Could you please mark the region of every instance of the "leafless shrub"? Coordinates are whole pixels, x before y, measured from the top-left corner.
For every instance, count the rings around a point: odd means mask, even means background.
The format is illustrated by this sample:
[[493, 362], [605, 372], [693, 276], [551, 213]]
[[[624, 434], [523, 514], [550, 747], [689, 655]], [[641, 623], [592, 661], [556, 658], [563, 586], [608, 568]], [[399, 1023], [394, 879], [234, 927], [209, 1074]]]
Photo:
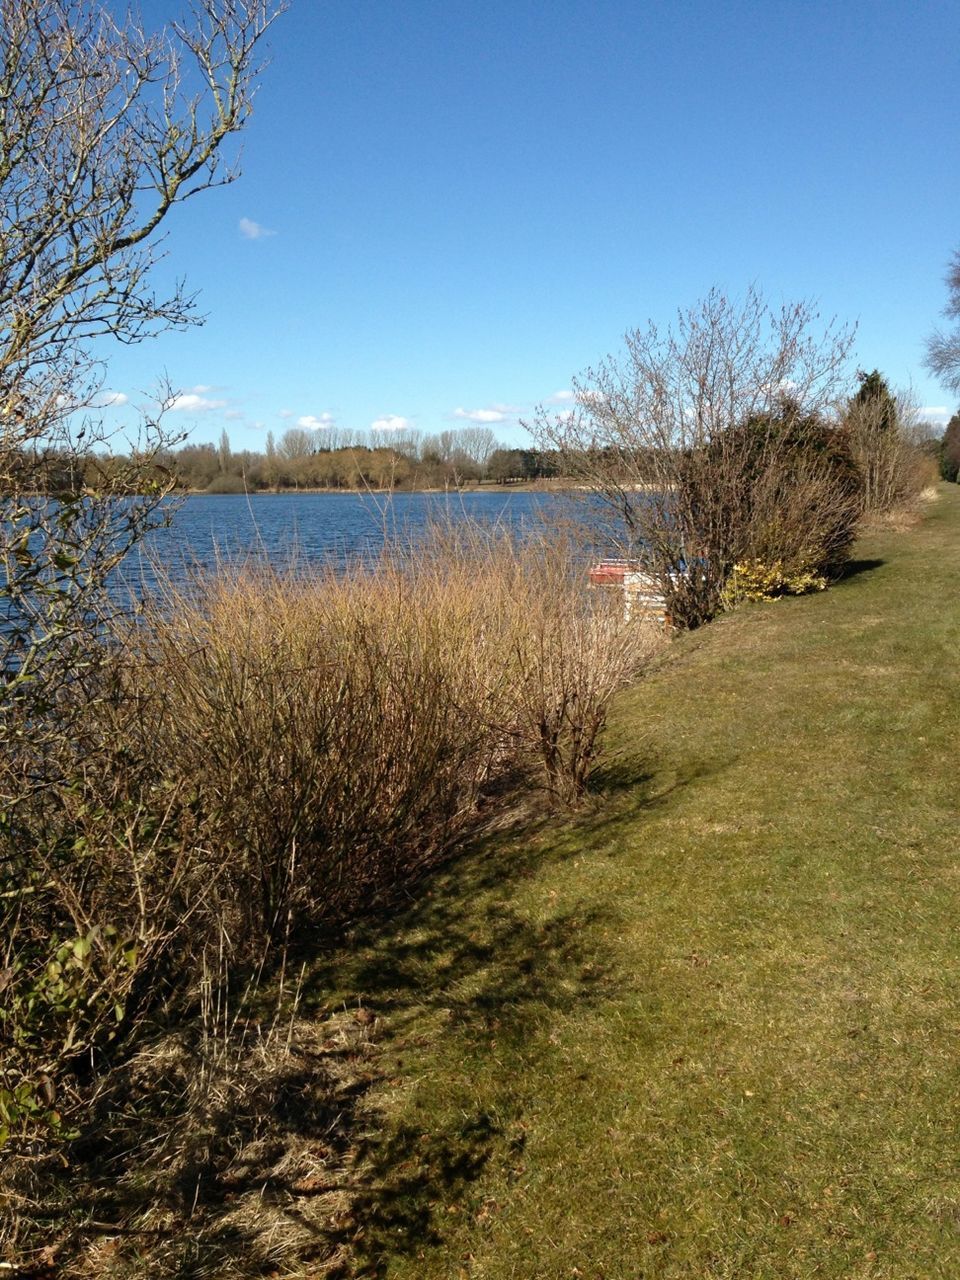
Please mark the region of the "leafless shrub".
[[345, 577], [328, 573], [307, 577], [246, 569], [204, 584], [201, 595], [168, 600], [146, 626], [134, 627], [126, 643], [138, 689], [153, 681], [158, 692], [148, 707], [148, 733], [179, 774], [192, 778], [210, 831], [207, 841], [229, 855], [230, 907], [249, 914], [228, 931], [249, 937], [275, 937], [291, 919], [339, 920], [388, 884], [409, 878], [451, 844], [474, 819], [481, 790], [508, 771], [540, 762], [549, 785], [574, 800], [584, 788], [611, 694], [641, 666], [651, 643], [642, 628], [624, 622], [621, 605], [588, 592], [582, 567], [546, 543], [518, 547], [508, 537], [459, 531], [401, 561], [394, 557]]
[[129, 638], [137, 682], [160, 679], [146, 726], [170, 769], [193, 779], [204, 828], [229, 864], [221, 907], [231, 936], [259, 941], [280, 935], [292, 917], [320, 922], [341, 919], [377, 889], [427, 862], [464, 827], [490, 766], [492, 745], [485, 727], [471, 719], [466, 706], [470, 615], [450, 604], [441, 618], [417, 605], [400, 574], [363, 574], [347, 583], [330, 575], [304, 582], [260, 568], [205, 584], [202, 599], [180, 596], [173, 611], [155, 615]]
[[109, 607], [102, 586], [111, 569], [155, 517], [169, 479], [155, 463], [168, 437], [154, 413], [147, 414], [125, 464], [99, 462], [94, 453], [108, 436], [96, 413], [108, 400], [94, 342], [106, 336], [131, 344], [166, 329], [199, 323], [194, 300], [180, 285], [165, 299], [150, 284], [160, 228], [177, 204], [236, 177], [236, 167], [223, 164], [223, 145], [249, 117], [257, 74], [258, 46], [278, 9], [266, 0], [198, 0], [190, 19], [150, 33], [132, 13], [117, 18], [108, 7], [71, 0], [1, 0], [0, 55], [4, 87], [0, 108], [0, 599], [0, 671], [16, 666], [23, 678], [3, 688], [4, 701], [75, 676], [71, 654], [91, 613]]
[[524, 549], [519, 562], [520, 574], [530, 574], [532, 560], [537, 591], [511, 590], [508, 634], [497, 642], [509, 670], [514, 732], [523, 753], [538, 762], [547, 786], [564, 804], [577, 804], [582, 798], [599, 752], [611, 696], [646, 665], [662, 639], [657, 620], [641, 616], [627, 617], [620, 591], [583, 592], [583, 566], [563, 547], [549, 542]]
[[170, 479], [158, 462], [169, 436], [159, 420], [170, 394], [164, 389], [121, 460], [96, 455], [108, 436], [97, 414], [109, 401], [95, 343], [106, 336], [131, 344], [165, 329], [198, 323], [194, 299], [179, 285], [164, 299], [150, 284], [160, 229], [175, 205], [235, 177], [236, 167], [222, 162], [223, 145], [247, 120], [258, 74], [257, 49], [278, 8], [264, 0], [199, 0], [185, 20], [149, 33], [136, 16], [75, 0], [0, 0], [0, 151], [0, 689], [0, 1148], [30, 1155], [31, 1135], [66, 1135], [75, 1106], [77, 1070], [100, 1045], [128, 1037], [146, 986], [163, 987], [157, 971], [205, 892], [204, 851], [190, 839], [189, 810], [176, 779], [158, 778], [138, 749], [136, 720], [105, 634], [118, 610], [105, 584], [113, 570], [150, 525], [161, 521]]

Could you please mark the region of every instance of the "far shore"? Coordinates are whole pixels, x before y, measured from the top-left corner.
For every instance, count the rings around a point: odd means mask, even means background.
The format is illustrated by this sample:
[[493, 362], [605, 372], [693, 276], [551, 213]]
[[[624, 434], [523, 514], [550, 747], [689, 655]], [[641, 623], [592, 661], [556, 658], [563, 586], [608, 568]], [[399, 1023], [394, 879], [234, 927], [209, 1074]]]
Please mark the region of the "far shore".
[[249, 490], [232, 494], [212, 492], [208, 489], [177, 489], [174, 493], [189, 496], [282, 496], [311, 495], [352, 496], [363, 495], [390, 496], [402, 494], [446, 494], [453, 495], [471, 493], [504, 493], [525, 492], [544, 493], [586, 490], [589, 486], [578, 485], [558, 480], [535, 480], [501, 483], [495, 482], [457, 486], [420, 488], [330, 487], [266, 488]]
[[[418, 488], [332, 487], [267, 488], [246, 490], [233, 493], [211, 491], [207, 489], [179, 489], [172, 491], [179, 496], [199, 496], [224, 497], [321, 495], [338, 496], [386, 496], [424, 494], [443, 494], [452, 495], [482, 493], [537, 493], [544, 494], [594, 491], [594, 486], [556, 479], [500, 483], [494, 482], [459, 486]], [[640, 492], [653, 489], [657, 486], [636, 483], [622, 486], [623, 490]]]

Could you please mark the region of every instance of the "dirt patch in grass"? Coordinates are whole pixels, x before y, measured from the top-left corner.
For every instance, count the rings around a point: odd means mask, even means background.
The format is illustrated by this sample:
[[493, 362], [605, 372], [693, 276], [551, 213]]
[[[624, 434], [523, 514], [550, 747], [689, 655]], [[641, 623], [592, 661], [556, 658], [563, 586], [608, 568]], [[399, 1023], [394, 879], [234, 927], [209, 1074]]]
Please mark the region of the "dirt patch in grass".
[[[229, 1040], [190, 1045], [173, 1035], [142, 1051], [110, 1076], [110, 1089], [98, 1099], [98, 1115], [70, 1149], [72, 1175], [60, 1181], [61, 1199], [46, 1204], [51, 1236], [43, 1246], [18, 1259], [14, 1276], [247, 1276], [280, 1275], [309, 1266], [313, 1275], [335, 1274], [347, 1254], [353, 1230], [350, 1164], [365, 1123], [365, 1099], [379, 1075], [379, 1019], [370, 1007], [359, 1005], [322, 1016], [293, 1018], [264, 1036], [259, 1026], [235, 1027]], [[25, 1168], [19, 1185], [26, 1196], [31, 1178], [44, 1172]]]

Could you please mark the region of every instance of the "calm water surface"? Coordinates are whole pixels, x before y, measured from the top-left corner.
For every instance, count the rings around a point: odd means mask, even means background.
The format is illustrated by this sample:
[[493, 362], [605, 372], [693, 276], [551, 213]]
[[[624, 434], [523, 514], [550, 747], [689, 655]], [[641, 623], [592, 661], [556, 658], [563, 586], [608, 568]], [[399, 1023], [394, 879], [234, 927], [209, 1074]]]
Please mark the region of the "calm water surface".
[[558, 514], [573, 501], [561, 495], [502, 490], [461, 494], [401, 493], [388, 496], [357, 494], [312, 494], [194, 495], [178, 504], [169, 526], [152, 531], [142, 551], [134, 550], [122, 573], [129, 586], [154, 582], [156, 560], [177, 582], [194, 569], [213, 569], [220, 563], [259, 557], [282, 566], [296, 556], [298, 563], [343, 565], [378, 553], [387, 538], [405, 543], [415, 542], [435, 521], [468, 519], [508, 528], [521, 534], [540, 528], [544, 517]]

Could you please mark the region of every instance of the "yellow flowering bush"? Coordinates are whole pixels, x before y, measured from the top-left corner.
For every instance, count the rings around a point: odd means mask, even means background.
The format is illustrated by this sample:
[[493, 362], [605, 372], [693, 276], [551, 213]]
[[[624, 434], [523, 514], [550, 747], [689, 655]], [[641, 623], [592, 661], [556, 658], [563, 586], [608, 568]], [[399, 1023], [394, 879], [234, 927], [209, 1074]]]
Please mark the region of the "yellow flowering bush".
[[723, 594], [724, 608], [731, 609], [744, 602], [754, 602], [779, 598], [784, 595], [799, 595], [826, 589], [828, 581], [824, 575], [809, 567], [787, 568], [781, 559], [770, 562], [755, 559], [736, 563], [727, 580]]

